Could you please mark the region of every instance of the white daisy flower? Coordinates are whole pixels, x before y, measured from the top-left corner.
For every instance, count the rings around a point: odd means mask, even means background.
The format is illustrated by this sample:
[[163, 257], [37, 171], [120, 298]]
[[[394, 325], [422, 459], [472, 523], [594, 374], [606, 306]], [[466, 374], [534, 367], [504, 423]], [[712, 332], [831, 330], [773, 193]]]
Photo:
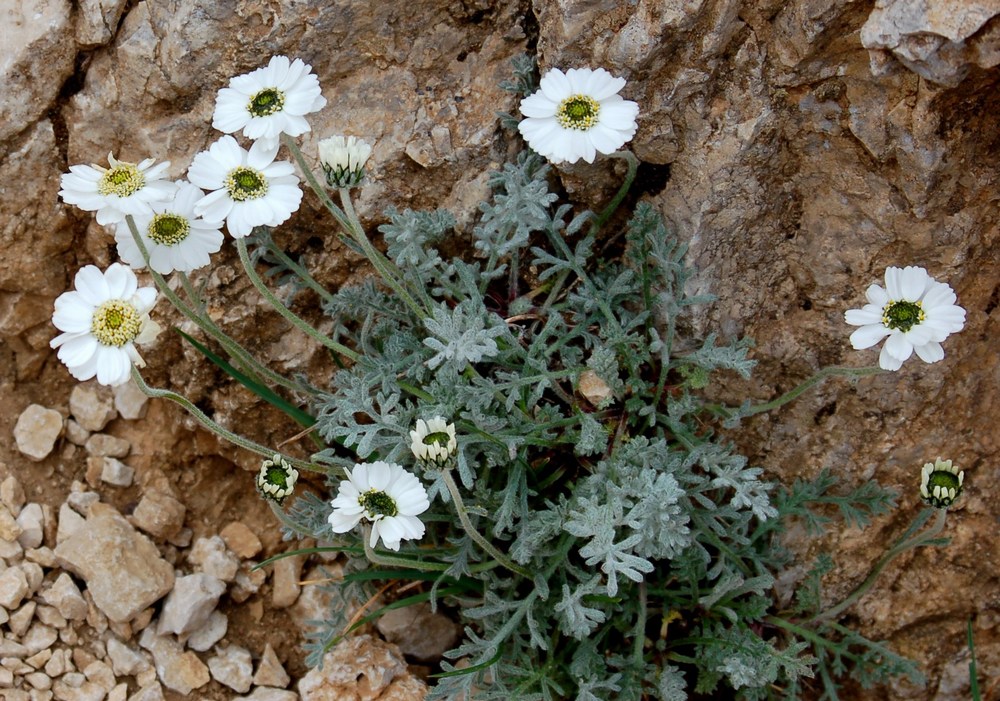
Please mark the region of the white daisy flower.
[[318, 144], [319, 158], [325, 174], [328, 185], [333, 188], [348, 188], [360, 185], [364, 177], [364, 166], [372, 152], [372, 146], [365, 141], [353, 136], [346, 137], [337, 135], [321, 140]]
[[565, 74], [560, 69], [551, 69], [540, 79], [540, 89], [520, 102], [520, 111], [526, 118], [519, 123], [518, 129], [531, 148], [553, 163], [574, 163], [581, 158], [591, 164], [598, 153], [612, 154], [633, 137], [637, 129], [636, 120], [639, 110], [637, 103], [625, 100], [617, 94], [627, 83], [623, 78], [613, 76], [604, 69], [569, 69]]
[[348, 480], [341, 482], [338, 495], [332, 502], [333, 510], [328, 519], [334, 533], [343, 533], [352, 529], [364, 518], [373, 523], [369, 544], [374, 548], [380, 536], [386, 548], [398, 551], [401, 540], [421, 539], [425, 531], [425, 526], [417, 516], [430, 508], [427, 493], [418, 478], [397, 464], [378, 461], [370, 464], [360, 463], [355, 465]]
[[243, 129], [243, 135], [251, 139], [263, 141], [265, 147], [277, 146], [280, 134], [285, 133], [294, 137], [311, 131], [304, 115], [320, 110], [326, 105], [317, 76], [311, 72], [311, 66], [298, 59], [291, 61], [286, 56], [276, 56], [271, 58], [267, 66], [231, 79], [228, 87], [219, 90], [213, 120], [213, 127], [229, 135]]
[[126, 215], [140, 216], [151, 213], [151, 203], [169, 199], [174, 189], [172, 183], [162, 179], [170, 165], [167, 161], [154, 166], [155, 159], [147, 159], [137, 164], [117, 160], [110, 153], [108, 157], [110, 169], [95, 164], [70, 166], [70, 172], [62, 175], [60, 195], [66, 203], [75, 205], [86, 211], [95, 211], [98, 224], [106, 225], [124, 221]]
[[273, 501], [280, 506], [288, 496], [292, 495], [299, 476], [299, 471], [286, 460], [279, 453], [275, 453], [272, 458], [263, 461], [255, 482], [259, 492], [265, 499]]
[[65, 292], [56, 299], [53, 323], [62, 333], [50, 342], [51, 348], [58, 348], [58, 356], [77, 380], [84, 381], [96, 377], [100, 384], [115, 386], [129, 381], [132, 364], [142, 368], [145, 364], [133, 344], [153, 341], [160, 327], [148, 317], [155, 302], [157, 292], [151, 287], [138, 288], [137, 276], [126, 266], [115, 262], [103, 273], [95, 266], [89, 265], [82, 268], [75, 277], [75, 291]]
[[888, 337], [880, 353], [879, 364], [882, 369], [895, 371], [915, 352], [925, 363], [939, 362], [945, 356], [941, 344], [949, 334], [962, 330], [965, 322], [965, 309], [954, 304], [957, 296], [949, 285], [935, 281], [924, 268], [911, 266], [906, 268], [888, 267], [885, 273], [885, 289], [875, 283], [865, 291], [869, 303], [861, 309], [847, 310], [845, 319], [848, 324], [862, 327], [851, 333], [850, 339], [854, 349], [867, 349]]
[[[220, 250], [224, 237], [221, 231], [222, 221], [205, 221], [194, 214], [195, 205], [206, 195], [199, 187], [185, 181], [177, 181], [174, 197], [169, 201], [153, 203], [152, 215], [134, 216], [136, 227], [149, 255], [150, 267], [157, 272], [165, 275], [174, 271], [187, 272], [209, 265], [210, 255]], [[145, 262], [127, 224], [123, 222], [116, 225], [115, 237], [118, 253], [122, 260], [135, 269], [145, 268]]]
[[454, 453], [457, 447], [456, 431], [454, 423], [447, 423], [442, 417], [438, 416], [426, 421], [418, 419], [416, 423], [416, 429], [409, 432], [411, 439], [411, 450], [415, 457], [422, 462], [444, 465]]
[[247, 152], [230, 136], [223, 136], [204, 151], [195, 156], [188, 172], [188, 178], [194, 185], [212, 191], [194, 205], [194, 214], [210, 221], [226, 221], [228, 230], [233, 237], [241, 238], [250, 234], [255, 226], [276, 226], [286, 221], [298, 208], [302, 198], [298, 177], [294, 173], [294, 166], [288, 161], [274, 161], [278, 147], [267, 148], [259, 141], [255, 142]]

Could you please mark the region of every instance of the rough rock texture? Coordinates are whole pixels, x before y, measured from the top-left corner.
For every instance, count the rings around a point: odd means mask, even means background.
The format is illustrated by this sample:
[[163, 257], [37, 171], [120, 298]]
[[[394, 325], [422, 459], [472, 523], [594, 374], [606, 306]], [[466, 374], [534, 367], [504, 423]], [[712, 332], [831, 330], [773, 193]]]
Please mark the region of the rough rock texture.
[[[264, 558], [278, 551], [272, 518], [247, 486], [258, 459], [200, 432], [176, 407], [122, 389], [112, 394], [73, 382], [50, 350], [52, 303], [82, 264], [108, 265], [115, 255], [108, 236], [88, 215], [58, 203], [58, 175], [74, 163], [103, 162], [109, 150], [125, 159], [170, 159], [172, 176], [182, 176], [192, 156], [216, 137], [209, 124], [216, 91], [233, 75], [255, 68], [277, 52], [301, 57], [314, 65], [329, 101], [302, 142], [310, 158], [317, 139], [337, 131], [375, 140], [371, 179], [356, 203], [366, 225], [378, 225], [383, 206], [456, 209], [461, 248], [488, 170], [519, 147], [516, 137], [496, 128], [494, 110], [516, 111], [515, 99], [497, 88], [511, 56], [531, 49], [543, 67], [601, 66], [630, 80], [623, 93], [643, 109], [632, 148], [644, 163], [635, 191], [660, 207], [700, 270], [692, 290], [713, 292], [720, 301], [682, 321], [702, 330], [754, 337], [755, 378], [712, 389], [724, 400], [770, 399], [827, 364], [873, 364], [877, 353], [851, 351], [842, 314], [889, 265], [922, 265], [954, 287], [968, 312], [967, 328], [947, 341], [945, 361], [929, 367], [912, 360], [898, 373], [851, 383], [830, 381], [778, 412], [753, 418], [730, 435], [772, 478], [788, 482], [832, 466], [849, 486], [873, 478], [901, 490], [900, 510], [865, 532], [841, 531], [823, 542], [797, 545], [836, 548], [839, 567], [827, 581], [831, 598], [847, 593], [917, 509], [914, 497], [918, 465], [941, 454], [966, 468], [967, 495], [949, 518], [950, 548], [915, 551], [892, 564], [854, 612], [861, 630], [920, 660], [929, 685], [858, 692], [855, 698], [963, 699], [964, 620], [974, 616], [980, 665], [995, 676], [1000, 662], [1000, 619], [992, 608], [1000, 574], [993, 532], [1000, 499], [987, 488], [997, 477], [998, 294], [997, 160], [1000, 153], [997, 1], [967, 0], [932, 2], [825, 0], [539, 0], [418, 0], [412, 3], [273, 3], [195, 0], [127, 3], [122, 0], [11, 0], [5, 3], [3, 94], [17, 96], [1, 105], [0, 241], [6, 260], [0, 271], [0, 419], [9, 438], [22, 408], [37, 402], [72, 417], [65, 444], [36, 464], [0, 440], [0, 463], [21, 475], [31, 500], [57, 512], [71, 481], [84, 473], [86, 431], [106, 431], [129, 439], [137, 486], [111, 490], [124, 514], [148, 493], [176, 494], [183, 511], [141, 521], [164, 540], [182, 538], [183, 526], [216, 525], [187, 537], [210, 537], [238, 518], [261, 537]], [[223, 423], [272, 445], [298, 432], [169, 333], [145, 354], [150, 383], [183, 392]], [[326, 355], [288, 328], [249, 292], [227, 243], [205, 281], [210, 313], [235, 336], [256, 338], [259, 351], [286, 372], [330, 371]], [[332, 287], [366, 273], [318, 220], [319, 204], [307, 194], [301, 212], [275, 235]], [[617, 182], [612, 164], [601, 161], [558, 169], [556, 178], [572, 200], [591, 207], [604, 203]], [[57, 524], [63, 538], [74, 539], [69, 508]], [[138, 684], [149, 699], [158, 698], [158, 683]], [[180, 323], [160, 304], [161, 324]], [[134, 429], [121, 425], [146, 413]]]
[[[349, 699], [353, 701], [369, 701], [391, 697], [400, 701], [423, 699], [426, 692], [425, 685], [411, 676], [398, 647], [368, 635], [360, 635], [343, 641], [324, 656], [321, 666], [313, 669], [298, 682], [298, 690], [302, 701], [323, 701], [329, 699]], [[405, 689], [408, 693], [400, 693]]]

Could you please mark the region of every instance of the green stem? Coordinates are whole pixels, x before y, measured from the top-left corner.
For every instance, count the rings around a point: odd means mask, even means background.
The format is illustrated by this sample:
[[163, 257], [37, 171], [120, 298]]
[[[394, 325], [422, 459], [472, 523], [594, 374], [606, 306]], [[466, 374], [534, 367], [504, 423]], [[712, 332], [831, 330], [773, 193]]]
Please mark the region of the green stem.
[[769, 402], [753, 406], [743, 411], [737, 410], [741, 416], [750, 416], [775, 409], [795, 399], [809, 389], [828, 377], [835, 376], [847, 376], [862, 377], [879, 374], [886, 372], [878, 367], [865, 367], [859, 368], [853, 367], [831, 366], [821, 370], [799, 385], [788, 392]]
[[269, 290], [255, 270], [248, 253], [245, 238], [238, 238], [236, 242], [240, 259], [252, 283], [278, 313], [298, 329], [331, 350], [356, 362], [360, 359], [360, 355], [353, 350], [331, 339], [318, 331], [305, 321], [293, 313]]
[[204, 306], [185, 275], [181, 273], [181, 282], [196, 308], [191, 308], [171, 289], [163, 276], [151, 267], [148, 252], [131, 215], [126, 215], [126, 221], [134, 240], [142, 255], [147, 268], [158, 289], [178, 311], [194, 323], [208, 336], [215, 339], [232, 358], [236, 360], [245, 372], [258, 381], [263, 377], [275, 384], [283, 386], [294, 391], [300, 391], [301, 388], [258, 362], [237, 342], [226, 334], [205, 314], [200, 313]]
[[345, 231], [350, 231], [350, 223], [345, 214], [333, 201], [327, 193], [323, 185], [318, 181], [294, 139], [286, 134], [280, 136], [282, 142], [288, 149], [299, 166], [310, 187], [339, 224]]
[[943, 529], [946, 521], [947, 509], [938, 509], [934, 523], [928, 530], [898, 543], [884, 554], [871, 570], [863, 582], [838, 604], [818, 614], [810, 619], [810, 623], [833, 619], [852, 605], [869, 590], [885, 567], [897, 556], [909, 550], [922, 545], [935, 538]]
[[441, 471], [442, 478], [448, 490], [463, 528], [469, 537], [488, 553], [505, 568], [530, 580], [534, 578], [530, 572], [514, 563], [476, 530], [470, 519], [457, 485], [451, 475], [449, 467]]
[[[213, 433], [235, 445], [257, 454], [270, 458], [280, 452], [239, 435], [223, 427], [209, 417], [185, 397], [169, 390], [151, 388], [146, 384], [137, 368], [133, 367], [131, 373], [132, 378], [136, 385], [147, 397], [168, 399], [180, 405], [204, 427]], [[295, 467], [306, 470], [324, 472], [309, 462], [285, 455], [281, 456]]]
[[627, 162], [627, 171], [621, 186], [614, 197], [591, 225], [591, 233], [596, 234], [613, 215], [624, 199], [636, 176], [639, 162], [636, 156], [631, 151], [617, 151], [608, 156], [612, 158], [619, 158]]
[[362, 538], [367, 559], [371, 562], [378, 565], [414, 569], [425, 571], [436, 571], [443, 572], [447, 570], [449, 565], [442, 563], [433, 563], [377, 553], [370, 545], [371, 528], [366, 526], [363, 530]]
[[328, 303], [334, 300], [334, 296], [313, 278], [307, 269], [297, 263], [289, 256], [269, 238], [268, 241], [268, 248], [281, 262], [286, 267], [296, 274], [308, 288], [312, 290]]

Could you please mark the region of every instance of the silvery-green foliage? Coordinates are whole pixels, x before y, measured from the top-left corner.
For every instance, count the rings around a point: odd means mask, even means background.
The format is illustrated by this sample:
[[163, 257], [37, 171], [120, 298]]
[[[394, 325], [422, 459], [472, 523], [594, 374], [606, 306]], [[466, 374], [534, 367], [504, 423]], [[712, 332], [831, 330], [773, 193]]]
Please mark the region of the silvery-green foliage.
[[[834, 497], [828, 474], [815, 486], [778, 487], [715, 432], [718, 416], [703, 393], [732, 373], [749, 375], [748, 341], [689, 337], [682, 322], [690, 306], [710, 300], [687, 296], [684, 251], [652, 206], [641, 201], [624, 227], [624, 248], [612, 255], [601, 251], [616, 232], [597, 228], [595, 215], [560, 204], [549, 186], [550, 169], [535, 156], [523, 155], [490, 178], [493, 193], [471, 235], [476, 257], [444, 260], [434, 246], [455, 225], [450, 213], [389, 210], [381, 231], [405, 284], [430, 296], [424, 319], [372, 282], [338, 290], [324, 305], [338, 339], [358, 349], [362, 359], [335, 372], [313, 406], [317, 432], [330, 447], [320, 455], [339, 473], [356, 459], [399, 461], [420, 476], [432, 500], [425, 539], [391, 555], [413, 566], [413, 570], [370, 567], [356, 533], [332, 534], [326, 524], [327, 503], [306, 497], [290, 511], [289, 533], [315, 536], [346, 554], [349, 572], [369, 568], [351, 584], [352, 595], [364, 597], [367, 587], [424, 572], [427, 601], [458, 611], [466, 630], [463, 642], [447, 653], [428, 699], [652, 699], [675, 701], [725, 688], [735, 698], [762, 699], [783, 688], [798, 689], [817, 663], [834, 676], [847, 672], [848, 648], [817, 649], [767, 621], [775, 612], [773, 577], [791, 561], [778, 536], [788, 515], [822, 525], [811, 506], [835, 503], [852, 522], [862, 523], [889, 503], [878, 490]], [[409, 453], [409, 432], [417, 419], [436, 416], [455, 422], [459, 446], [447, 474], [455, 477], [468, 524], [515, 565], [498, 564], [464, 529], [440, 467], [417, 464]], [[332, 612], [314, 636], [311, 662], [340, 637], [344, 621]], [[610, 396], [595, 407], [578, 390], [582, 373], [594, 372], [610, 389]], [[863, 661], [884, 648], [849, 639]], [[846, 634], [828, 629], [833, 638], [847, 640]]]

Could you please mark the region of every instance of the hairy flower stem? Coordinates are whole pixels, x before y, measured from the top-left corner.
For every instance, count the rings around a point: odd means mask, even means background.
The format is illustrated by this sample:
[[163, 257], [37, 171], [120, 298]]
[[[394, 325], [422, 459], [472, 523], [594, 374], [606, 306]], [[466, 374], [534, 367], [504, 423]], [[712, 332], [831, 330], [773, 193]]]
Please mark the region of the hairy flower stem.
[[591, 225], [590, 234], [596, 234], [615, 213], [627, 194], [636, 176], [639, 162], [636, 156], [630, 151], [617, 151], [609, 155], [610, 158], [618, 158], [624, 160], [627, 165], [627, 171], [619, 190], [602, 212], [598, 215]]
[[819, 371], [802, 383], [788, 392], [769, 402], [756, 405], [744, 410], [738, 409], [732, 412], [742, 417], [750, 416], [772, 410], [782, 406], [797, 398], [806, 391], [828, 377], [835, 376], [862, 377], [879, 374], [887, 372], [878, 367], [864, 367], [860, 368], [836, 366], [830, 366]]
[[255, 270], [253, 264], [250, 260], [245, 239], [240, 237], [236, 242], [240, 259], [252, 283], [278, 313], [296, 328], [331, 350], [355, 362], [360, 359], [360, 355], [353, 350], [339, 343], [319, 332], [308, 323], [296, 315], [277, 298], [267, 287]]
[[[132, 378], [136, 385], [147, 397], [167, 399], [176, 403], [182, 407], [204, 427], [216, 435], [241, 448], [269, 458], [274, 456], [278, 451], [248, 439], [223, 427], [209, 417], [184, 396], [169, 390], [151, 388], [146, 384], [137, 368], [133, 367], [131, 373]], [[298, 468], [310, 471], [326, 472], [310, 462], [283, 455], [282, 457], [289, 463]]]
[[344, 189], [339, 190], [344, 209], [336, 205], [312, 171], [295, 141], [286, 134], [281, 134], [282, 142], [291, 153], [311, 188], [324, 206], [348, 235], [348, 239], [361, 247], [362, 251], [386, 282], [419, 318], [427, 318], [430, 307], [422, 310], [393, 274], [391, 261], [375, 248], [368, 239], [353, 208], [348, 191]]
[[533, 579], [533, 574], [513, 562], [477, 531], [469, 518], [468, 511], [464, 504], [457, 485], [451, 475], [450, 468], [446, 468], [441, 471], [442, 478], [448, 490], [463, 528], [467, 535], [505, 568], [530, 580]]
[[371, 528], [365, 526], [362, 538], [367, 559], [371, 562], [378, 565], [385, 566], [415, 569], [423, 571], [438, 571], [443, 572], [447, 570], [450, 565], [443, 563], [436, 563], [377, 553], [370, 544]]
[[[818, 614], [810, 619], [811, 623], [834, 619], [841, 613], [852, 605], [869, 590], [885, 567], [897, 556], [907, 551], [923, 545], [929, 545], [942, 531], [946, 521], [947, 509], [937, 509], [936, 517], [933, 525], [924, 532], [909, 538], [904, 537], [883, 555], [873, 567], [863, 582], [838, 604]], [[918, 514], [917, 519], [926, 518], [923, 514]]]
[[268, 237], [267, 247], [276, 258], [286, 267], [298, 276], [304, 285], [313, 291], [328, 303], [334, 300], [334, 296], [314, 279], [307, 269], [297, 263]]
[[[164, 277], [150, 266], [149, 255], [132, 216], [126, 214], [126, 222], [151, 276], [158, 289], [178, 311], [194, 323], [210, 337], [215, 339], [231, 357], [235, 359], [246, 373], [258, 382], [264, 382], [261, 378], [293, 390], [300, 390], [292, 382], [262, 365], [236, 341], [224, 333], [206, 314], [202, 313], [203, 306], [197, 296], [192, 297], [192, 302], [196, 308], [189, 307], [169, 286]], [[182, 273], [181, 281], [190, 297], [194, 292], [186, 278]]]

